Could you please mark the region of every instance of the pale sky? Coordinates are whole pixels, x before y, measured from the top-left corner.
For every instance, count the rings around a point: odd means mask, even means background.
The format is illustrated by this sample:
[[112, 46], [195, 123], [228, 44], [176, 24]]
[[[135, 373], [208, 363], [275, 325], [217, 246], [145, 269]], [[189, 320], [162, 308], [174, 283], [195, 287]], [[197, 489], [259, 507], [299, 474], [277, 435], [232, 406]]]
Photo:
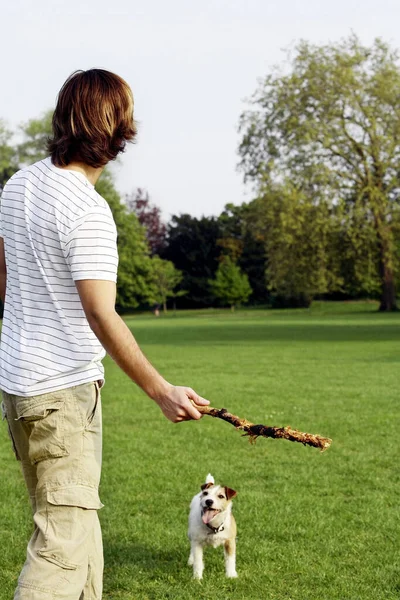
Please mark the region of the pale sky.
[[108, 69], [124, 77], [131, 86], [135, 97], [135, 115], [139, 123], [138, 143], [129, 148], [114, 170], [118, 190], [125, 194], [140, 186], [148, 190], [153, 201], [162, 208], [165, 217], [186, 212], [196, 216], [219, 214], [227, 202], [240, 203], [252, 197], [237, 171], [239, 135], [237, 129], [240, 114], [245, 107], [245, 101], [257, 88], [257, 78], [265, 76], [271, 67], [285, 60], [284, 49], [303, 39], [318, 43], [338, 40], [354, 32], [368, 45], [377, 36], [400, 48], [400, 0], [283, 0], [276, 2], [265, 0], [203, 0], [195, 3], [189, 0], [36, 0], [2, 0], [0, 12], [0, 50], [1, 62], [0, 115], [12, 128], [54, 107], [57, 92], [69, 74], [77, 69], [97, 67]]

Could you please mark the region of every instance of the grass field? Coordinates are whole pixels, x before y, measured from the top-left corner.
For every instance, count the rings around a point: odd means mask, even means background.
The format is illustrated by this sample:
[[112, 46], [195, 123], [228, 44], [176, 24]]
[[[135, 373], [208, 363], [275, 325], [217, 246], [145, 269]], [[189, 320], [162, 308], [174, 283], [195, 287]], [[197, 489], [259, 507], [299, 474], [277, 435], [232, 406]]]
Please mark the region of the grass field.
[[[205, 599], [260, 600], [396, 600], [400, 598], [399, 468], [400, 315], [379, 315], [374, 304], [320, 304], [307, 311], [202, 311], [157, 319], [152, 316], [127, 317], [127, 322], [150, 359], [171, 382], [191, 386], [217, 406], [224, 407], [255, 422], [291, 426], [334, 438], [332, 448], [325, 453], [285, 441], [260, 439], [253, 446], [226, 423], [205, 416], [201, 421], [174, 425], [166, 421], [158, 409], [108, 359], [106, 363], [107, 383], [103, 393], [104, 439], [104, 465], [101, 492], [104, 507], [101, 512], [105, 550], [105, 600]], [[186, 566], [189, 545], [186, 537], [188, 505], [209, 471], [220, 481], [239, 491], [233, 507], [238, 525], [238, 580], [225, 580], [221, 548], [205, 552], [206, 567], [202, 584], [191, 580], [191, 569]], [[31, 525], [24, 489], [3, 426], [0, 432], [1, 485], [0, 490], [0, 600], [10, 600], [24, 556]]]

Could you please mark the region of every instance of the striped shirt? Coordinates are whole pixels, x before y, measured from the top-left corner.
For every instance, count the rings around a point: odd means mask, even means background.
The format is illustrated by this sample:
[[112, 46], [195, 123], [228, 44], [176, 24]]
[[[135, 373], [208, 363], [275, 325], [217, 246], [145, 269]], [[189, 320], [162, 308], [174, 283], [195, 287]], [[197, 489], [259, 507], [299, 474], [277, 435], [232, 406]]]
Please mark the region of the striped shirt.
[[82, 173], [58, 168], [47, 158], [15, 174], [6, 184], [1, 197], [0, 218], [0, 235], [4, 240], [7, 273], [6, 292], [0, 350], [0, 389], [12, 394], [23, 396], [33, 396], [101, 379], [105, 376], [101, 361], [105, 355], [105, 351], [89, 326], [74, 281], [88, 279], [116, 281], [118, 261], [116, 241], [117, 235], [115, 223], [109, 206]]

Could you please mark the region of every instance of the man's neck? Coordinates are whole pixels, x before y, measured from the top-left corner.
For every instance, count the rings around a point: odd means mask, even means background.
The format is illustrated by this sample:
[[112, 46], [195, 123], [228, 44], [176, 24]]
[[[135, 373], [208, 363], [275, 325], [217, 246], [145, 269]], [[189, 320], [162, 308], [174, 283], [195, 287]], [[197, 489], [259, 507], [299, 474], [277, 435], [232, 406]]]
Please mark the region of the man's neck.
[[63, 169], [79, 172], [83, 174], [88, 180], [93, 185], [95, 185], [101, 174], [104, 168], [104, 167], [95, 168], [88, 165], [84, 163], [76, 161], [73, 161], [66, 166], [61, 168], [65, 168]]

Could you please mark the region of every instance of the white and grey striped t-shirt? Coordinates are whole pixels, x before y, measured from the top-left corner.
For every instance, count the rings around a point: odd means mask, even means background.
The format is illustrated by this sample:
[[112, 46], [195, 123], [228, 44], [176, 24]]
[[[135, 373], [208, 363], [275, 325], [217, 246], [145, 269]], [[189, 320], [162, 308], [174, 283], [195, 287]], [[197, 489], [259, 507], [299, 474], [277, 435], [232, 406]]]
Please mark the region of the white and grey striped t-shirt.
[[88, 279], [116, 281], [118, 261], [116, 241], [117, 233], [112, 213], [107, 203], [95, 190], [84, 175], [77, 172], [56, 168], [48, 158], [18, 172], [8, 181], [2, 193], [0, 213], [0, 235], [4, 240], [7, 273], [6, 294], [0, 349], [0, 389], [12, 394], [24, 396], [33, 396], [104, 378], [104, 370], [101, 361], [106, 353], [90, 328], [84, 313], [74, 281]]

